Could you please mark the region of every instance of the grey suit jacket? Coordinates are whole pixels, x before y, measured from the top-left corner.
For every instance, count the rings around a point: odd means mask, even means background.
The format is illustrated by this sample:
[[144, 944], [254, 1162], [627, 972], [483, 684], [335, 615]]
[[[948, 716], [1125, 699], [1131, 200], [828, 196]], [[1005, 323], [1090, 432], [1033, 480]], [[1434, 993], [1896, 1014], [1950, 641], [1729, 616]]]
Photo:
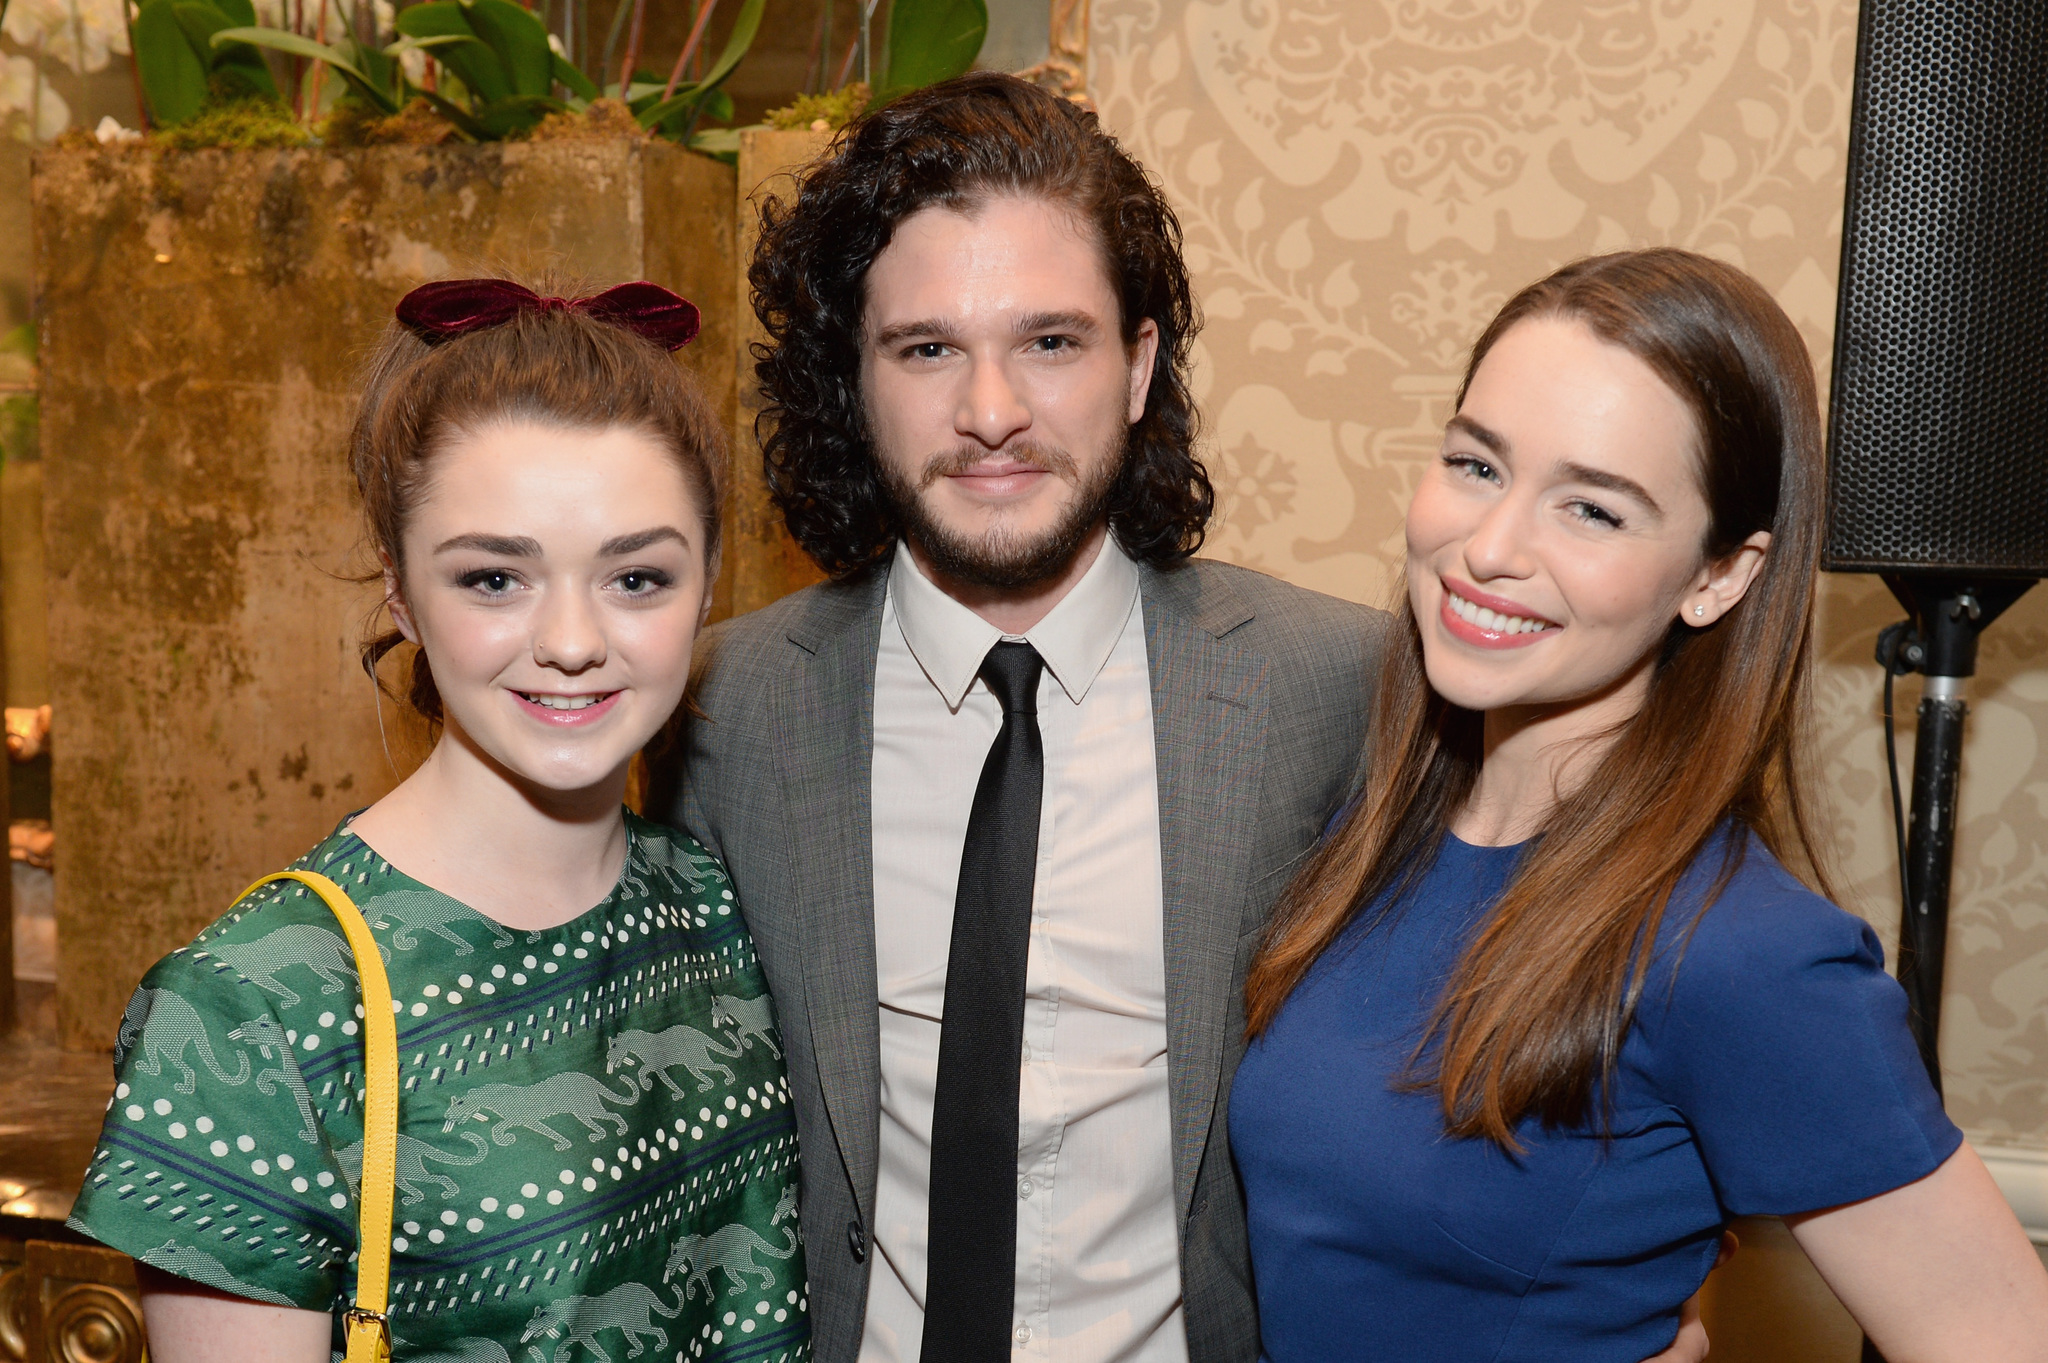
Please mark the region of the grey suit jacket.
[[[1243, 1050], [1243, 973], [1274, 900], [1357, 779], [1384, 615], [1239, 568], [1198, 560], [1173, 570], [1141, 569], [1141, 594], [1152, 688], [1161, 831], [1172, 1148], [1188, 1343], [1193, 1363], [1252, 1363], [1258, 1338], [1243, 1201], [1227, 1142], [1228, 1084]], [[803, 1157], [802, 1201], [816, 1356], [822, 1363], [852, 1363], [859, 1353], [870, 1264], [868, 1237], [876, 1190], [879, 1119], [878, 1015], [870, 809], [873, 689], [887, 571], [817, 586], [708, 631], [699, 646], [695, 695], [702, 716], [686, 721], [680, 773], [658, 781], [651, 810], [690, 830], [727, 864], [773, 992], [788, 1060]]]

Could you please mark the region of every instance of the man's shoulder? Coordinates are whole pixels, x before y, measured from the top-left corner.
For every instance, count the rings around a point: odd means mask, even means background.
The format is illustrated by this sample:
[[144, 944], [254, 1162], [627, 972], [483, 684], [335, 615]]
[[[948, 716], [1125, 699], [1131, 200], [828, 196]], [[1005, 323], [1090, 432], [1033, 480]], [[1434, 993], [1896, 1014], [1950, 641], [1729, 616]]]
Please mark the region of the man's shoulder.
[[785, 650], [793, 646], [815, 648], [829, 635], [850, 625], [880, 605], [880, 588], [886, 584], [886, 573], [875, 570], [844, 581], [826, 581], [798, 590], [756, 610], [710, 625], [700, 636], [694, 651], [692, 670], [698, 685], [721, 684], [732, 676], [753, 674], [763, 669], [780, 670], [788, 665]]
[[1286, 581], [1259, 570], [1214, 559], [1191, 559], [1184, 565], [1186, 569], [1245, 598], [1260, 613], [1357, 622], [1383, 618], [1384, 612], [1372, 607]]
[[1284, 656], [1298, 653], [1358, 658], [1375, 653], [1389, 618], [1382, 610], [1290, 583], [1257, 570], [1210, 559], [1193, 559], [1172, 568], [1147, 570], [1144, 579], [1148, 596], [1223, 637], [1239, 639], [1260, 652]]

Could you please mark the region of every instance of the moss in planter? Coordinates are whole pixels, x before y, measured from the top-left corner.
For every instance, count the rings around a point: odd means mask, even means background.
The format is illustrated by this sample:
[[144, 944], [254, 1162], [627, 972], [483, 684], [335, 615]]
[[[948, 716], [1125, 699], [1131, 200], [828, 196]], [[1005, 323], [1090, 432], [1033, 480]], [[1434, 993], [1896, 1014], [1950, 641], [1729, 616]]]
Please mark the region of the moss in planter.
[[158, 147], [173, 150], [220, 148], [249, 150], [304, 147], [312, 140], [308, 131], [298, 124], [287, 107], [279, 101], [265, 97], [246, 97], [211, 101], [191, 120], [153, 132], [149, 142]]
[[803, 95], [790, 105], [769, 111], [765, 117], [769, 127], [783, 131], [807, 130], [818, 131], [837, 131], [866, 109], [872, 97], [870, 85], [856, 81], [838, 90], [814, 95]]
[[320, 126], [322, 144], [332, 147], [357, 147], [391, 145], [434, 146], [462, 140], [460, 132], [427, 99], [415, 97], [396, 114], [387, 116], [350, 98], [339, 101]]
[[527, 133], [525, 141], [573, 141], [610, 140], [622, 137], [644, 140], [652, 135], [640, 126], [629, 107], [615, 98], [601, 98], [591, 103], [583, 112], [562, 112], [549, 115]]

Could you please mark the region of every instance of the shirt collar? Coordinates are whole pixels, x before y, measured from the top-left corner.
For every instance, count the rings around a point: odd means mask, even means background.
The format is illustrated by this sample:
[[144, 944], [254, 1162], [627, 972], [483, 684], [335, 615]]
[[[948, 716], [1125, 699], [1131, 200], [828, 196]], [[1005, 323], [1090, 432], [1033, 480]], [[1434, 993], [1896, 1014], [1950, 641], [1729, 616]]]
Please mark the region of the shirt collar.
[[[1115, 647], [1139, 596], [1139, 576], [1135, 565], [1109, 534], [1088, 571], [1040, 623], [1020, 637], [1031, 643], [1071, 701], [1079, 705]], [[958, 709], [993, 644], [1008, 636], [947, 594], [922, 573], [905, 544], [898, 542], [887, 590], [895, 619], [912, 654], [950, 708]]]

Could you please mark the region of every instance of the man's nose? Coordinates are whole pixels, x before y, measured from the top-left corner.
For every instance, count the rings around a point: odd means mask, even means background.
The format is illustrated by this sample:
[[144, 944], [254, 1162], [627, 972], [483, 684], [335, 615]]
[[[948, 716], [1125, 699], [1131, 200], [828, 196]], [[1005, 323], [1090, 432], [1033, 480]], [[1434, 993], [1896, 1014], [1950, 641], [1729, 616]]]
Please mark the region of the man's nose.
[[1032, 422], [1031, 408], [1009, 370], [1006, 357], [976, 357], [971, 363], [967, 382], [955, 420], [956, 432], [992, 450], [999, 449], [1009, 440], [1027, 430]]

